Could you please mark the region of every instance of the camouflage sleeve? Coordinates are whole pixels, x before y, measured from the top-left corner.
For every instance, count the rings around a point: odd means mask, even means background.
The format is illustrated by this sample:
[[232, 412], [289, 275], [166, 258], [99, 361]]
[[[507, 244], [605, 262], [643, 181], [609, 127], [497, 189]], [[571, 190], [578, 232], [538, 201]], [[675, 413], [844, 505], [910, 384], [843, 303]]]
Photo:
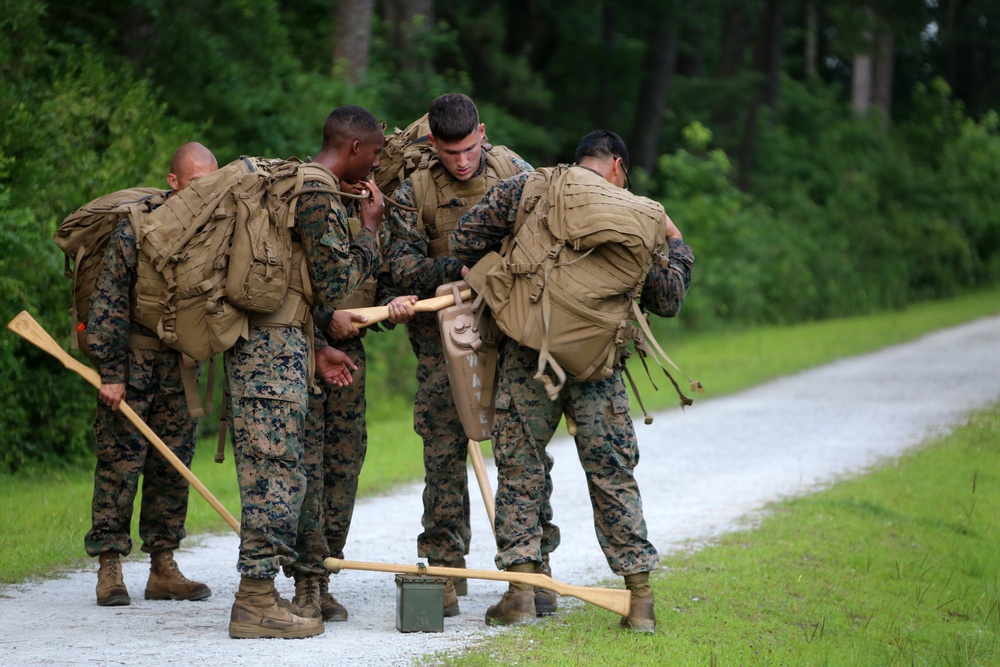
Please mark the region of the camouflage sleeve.
[[[387, 258], [391, 273], [391, 278], [402, 294], [415, 294], [422, 299], [433, 296], [438, 285], [460, 279], [463, 262], [451, 257], [429, 258], [428, 238], [418, 227], [418, 212], [404, 210], [391, 205], [389, 212], [391, 243]], [[407, 178], [392, 196], [399, 203], [416, 208], [412, 181]]]
[[[318, 350], [330, 344], [326, 336], [325, 327], [329, 325], [329, 322], [332, 317], [333, 309], [326, 306], [322, 306], [313, 308], [314, 328], [313, 334], [314, 342], [314, 349]], [[323, 315], [319, 311], [323, 311], [327, 311], [326, 325], [321, 325], [316, 315]]]
[[347, 221], [347, 214], [338, 197], [325, 193], [316, 193], [299, 196], [296, 208], [295, 225], [304, 247], [306, 259], [314, 293], [317, 299], [317, 305], [332, 304], [354, 292], [364, 281], [373, 276], [379, 265], [379, 251], [376, 236], [363, 228], [350, 242]]
[[110, 239], [104, 258], [104, 265], [97, 279], [91, 298], [89, 317], [86, 327], [88, 348], [92, 359], [98, 364], [102, 382], [107, 384], [127, 382], [128, 343], [130, 330], [130, 293], [135, 280], [138, 260], [135, 240], [132, 225], [124, 220], [115, 230]]
[[519, 156], [513, 153], [510, 158], [512, 163], [518, 171], [523, 172], [528, 171], [532, 171], [533, 167], [529, 163]]
[[489, 252], [499, 250], [502, 241], [512, 233], [520, 199], [526, 181], [530, 172], [522, 173], [502, 181], [488, 191], [481, 202], [475, 206], [459, 220], [449, 240], [449, 246], [452, 254], [471, 267], [476, 262]]
[[668, 256], [661, 252], [654, 259], [654, 263], [645, 280], [640, 302], [643, 308], [661, 317], [673, 317], [677, 315], [690, 286], [692, 271], [695, 260], [691, 247], [681, 239], [669, 239], [668, 244]]

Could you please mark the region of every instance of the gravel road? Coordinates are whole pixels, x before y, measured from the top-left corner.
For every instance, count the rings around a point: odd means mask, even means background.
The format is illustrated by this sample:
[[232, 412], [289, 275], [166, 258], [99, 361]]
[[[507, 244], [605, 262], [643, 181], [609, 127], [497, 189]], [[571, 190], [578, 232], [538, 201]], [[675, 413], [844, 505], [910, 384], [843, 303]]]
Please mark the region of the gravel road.
[[[854, 475], [961, 423], [966, 413], [1000, 400], [1000, 315], [923, 337], [919, 340], [788, 377], [727, 397], [698, 401], [691, 409], [658, 414], [653, 425], [637, 425], [642, 456], [637, 470], [651, 539], [662, 553], [689, 547], [741, 526], [772, 501], [811, 492], [839, 478]], [[333, 592], [350, 609], [350, 621], [327, 625], [323, 636], [301, 640], [230, 640], [227, 634], [228, 613], [239, 578], [235, 570], [238, 542], [233, 534], [193, 537], [176, 558], [187, 576], [209, 583], [215, 594], [205, 602], [150, 602], [142, 599], [149, 561], [138, 552], [124, 562], [124, 577], [134, 602], [128, 607], [98, 608], [94, 601], [96, 562], [85, 570], [47, 581], [0, 588], [0, 665], [192, 665], [411, 665], [436, 652], [458, 652], [501, 630], [486, 629], [483, 622], [484, 611], [506, 588], [499, 582], [470, 580], [470, 595], [460, 599], [461, 615], [446, 620], [443, 633], [399, 633], [395, 628], [395, 584], [393, 575], [348, 570], [332, 578]], [[553, 504], [564, 542], [551, 560], [555, 579], [574, 584], [598, 583], [612, 576], [596, 542], [583, 474], [570, 441], [563, 438], [550, 446], [555, 459]], [[346, 557], [352, 560], [415, 563], [421, 511], [420, 485], [411, 485], [389, 495], [363, 500], [357, 508]], [[474, 496], [471, 568], [494, 569], [492, 537], [483, 506]], [[611, 613], [593, 632], [614, 632], [618, 620]], [[670, 609], [659, 608], [660, 631], [670, 631]], [[292, 596], [291, 581], [282, 577], [277, 584], [286, 597]], [[471, 490], [478, 490], [470, 468]], [[563, 598], [562, 608], [576, 602]]]

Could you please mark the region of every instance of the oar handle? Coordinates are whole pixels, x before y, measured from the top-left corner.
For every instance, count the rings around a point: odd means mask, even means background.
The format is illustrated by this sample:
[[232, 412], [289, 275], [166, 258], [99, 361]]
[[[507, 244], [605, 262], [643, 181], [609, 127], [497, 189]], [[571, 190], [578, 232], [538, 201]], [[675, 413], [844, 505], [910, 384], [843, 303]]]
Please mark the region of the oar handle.
[[[63, 349], [27, 311], [23, 311], [8, 323], [8, 328], [18, 335], [56, 358], [68, 369], [77, 373], [93, 386], [99, 390], [102, 384], [99, 374], [93, 369], [80, 362]], [[238, 536], [241, 532], [239, 523], [189, 469], [133, 410], [124, 400], [119, 403], [120, 411], [154, 446], [159, 452], [209, 503], [232, 528]]]
[[[367, 327], [389, 319], [389, 309], [387, 304], [386, 306], [378, 306], [344, 309], [348, 312], [367, 317], [367, 321], [354, 323], [359, 328]], [[455, 304], [454, 294], [440, 296], [419, 300], [411, 306], [415, 312], [435, 312]], [[468, 289], [461, 292], [460, 296], [463, 301], [471, 298], [472, 291]]]

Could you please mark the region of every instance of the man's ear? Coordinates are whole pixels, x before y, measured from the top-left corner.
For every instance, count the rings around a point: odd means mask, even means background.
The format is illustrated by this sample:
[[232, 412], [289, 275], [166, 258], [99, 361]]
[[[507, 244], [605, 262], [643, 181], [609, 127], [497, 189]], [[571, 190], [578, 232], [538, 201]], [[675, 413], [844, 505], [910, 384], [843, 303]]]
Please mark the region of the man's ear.
[[356, 155], [360, 153], [362, 143], [359, 139], [355, 139], [351, 141], [350, 148], [352, 155]]
[[436, 142], [435, 138], [432, 133], [428, 132], [427, 136], [428, 142], [431, 147], [436, 149]]
[[169, 173], [167, 177], [167, 183], [171, 190], [175, 192], [179, 190], [178, 185], [179, 185], [179, 181], [175, 173]]
[[486, 136], [485, 129], [485, 123], [480, 123], [479, 128], [479, 135], [481, 140], [485, 140]]

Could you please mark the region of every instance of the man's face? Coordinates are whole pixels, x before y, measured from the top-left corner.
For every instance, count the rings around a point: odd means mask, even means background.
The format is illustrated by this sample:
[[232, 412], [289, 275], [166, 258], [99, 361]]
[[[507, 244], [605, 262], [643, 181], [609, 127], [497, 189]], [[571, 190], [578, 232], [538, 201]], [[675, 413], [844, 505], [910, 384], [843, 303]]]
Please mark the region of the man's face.
[[451, 176], [460, 181], [466, 181], [472, 178], [479, 170], [482, 157], [482, 147], [485, 136], [484, 124], [480, 124], [478, 128], [461, 140], [454, 142], [446, 142], [435, 139], [432, 134], [429, 138], [431, 145], [437, 150], [441, 163]]
[[366, 179], [378, 164], [379, 156], [383, 148], [385, 137], [380, 133], [374, 133], [359, 144], [356, 152], [352, 154], [346, 173], [341, 176], [341, 180], [350, 183], [357, 183]]

